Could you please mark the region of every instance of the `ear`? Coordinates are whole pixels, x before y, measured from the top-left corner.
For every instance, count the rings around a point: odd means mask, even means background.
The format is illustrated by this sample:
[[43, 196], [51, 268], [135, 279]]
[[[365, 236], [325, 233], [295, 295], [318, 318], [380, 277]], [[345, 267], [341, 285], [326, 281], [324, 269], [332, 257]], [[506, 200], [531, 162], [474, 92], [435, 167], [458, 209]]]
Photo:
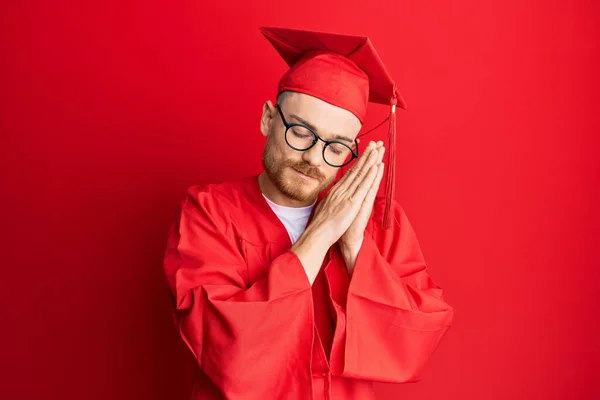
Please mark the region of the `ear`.
[[267, 137], [271, 130], [271, 126], [274, 122], [276, 114], [276, 109], [272, 102], [269, 100], [263, 105], [261, 121], [260, 124], [260, 129], [263, 136]]

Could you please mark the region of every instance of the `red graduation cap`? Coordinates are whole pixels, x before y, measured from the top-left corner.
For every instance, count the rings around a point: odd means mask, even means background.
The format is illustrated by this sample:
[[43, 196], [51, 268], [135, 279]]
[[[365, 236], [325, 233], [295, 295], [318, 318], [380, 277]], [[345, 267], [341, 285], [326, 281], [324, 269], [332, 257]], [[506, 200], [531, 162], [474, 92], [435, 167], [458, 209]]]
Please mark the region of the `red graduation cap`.
[[278, 88], [278, 95], [284, 91], [293, 91], [310, 95], [351, 112], [364, 124], [368, 102], [390, 105], [389, 128], [388, 161], [386, 167], [386, 202], [383, 225], [386, 230], [391, 224], [390, 208], [393, 200], [395, 179], [395, 114], [396, 104], [405, 110], [405, 104], [397, 89], [394, 82], [369, 38], [365, 36], [346, 35], [284, 28], [262, 27], [261, 31], [291, 68], [281, 78]]

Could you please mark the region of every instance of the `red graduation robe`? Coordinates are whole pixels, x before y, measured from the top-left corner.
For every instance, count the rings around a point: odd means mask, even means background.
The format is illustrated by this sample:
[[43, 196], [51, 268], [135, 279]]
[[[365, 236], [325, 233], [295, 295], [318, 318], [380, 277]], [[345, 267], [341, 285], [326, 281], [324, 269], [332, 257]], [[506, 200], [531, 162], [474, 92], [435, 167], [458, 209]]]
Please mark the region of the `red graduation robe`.
[[452, 308], [442, 300], [442, 290], [429, 277], [415, 234], [400, 205], [395, 202], [393, 225], [388, 231], [380, 228], [385, 199], [378, 197], [351, 279], [337, 246], [331, 248], [312, 287], [297, 256], [292, 252], [288, 232], [261, 195], [257, 175], [237, 181], [189, 188], [181, 212], [169, 235], [164, 264], [168, 281], [176, 302], [175, 316], [182, 338], [194, 355], [199, 367], [192, 399], [242, 399], [247, 400], [284, 399], [293, 400], [320, 399], [374, 400], [372, 382], [413, 382], [450, 325], [453, 313]]

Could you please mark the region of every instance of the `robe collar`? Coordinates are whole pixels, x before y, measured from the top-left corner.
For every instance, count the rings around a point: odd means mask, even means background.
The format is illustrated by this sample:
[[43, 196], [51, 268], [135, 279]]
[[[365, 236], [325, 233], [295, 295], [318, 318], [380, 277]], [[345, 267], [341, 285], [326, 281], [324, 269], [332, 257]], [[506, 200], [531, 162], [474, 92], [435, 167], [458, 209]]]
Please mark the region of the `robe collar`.
[[[282, 240], [282, 237], [287, 238], [289, 243], [289, 236], [285, 227], [265, 199], [261, 190], [258, 178], [260, 174], [249, 177], [246, 181], [246, 193], [251, 201], [251, 204], [255, 204], [259, 208], [260, 214], [266, 217], [266, 221], [260, 221], [271, 225], [272, 229], [266, 230], [273, 236], [268, 239], [274, 241], [278, 241]], [[307, 224], [308, 225], [311, 221], [319, 204], [323, 200], [331, 186], [319, 194], [310, 214]]]

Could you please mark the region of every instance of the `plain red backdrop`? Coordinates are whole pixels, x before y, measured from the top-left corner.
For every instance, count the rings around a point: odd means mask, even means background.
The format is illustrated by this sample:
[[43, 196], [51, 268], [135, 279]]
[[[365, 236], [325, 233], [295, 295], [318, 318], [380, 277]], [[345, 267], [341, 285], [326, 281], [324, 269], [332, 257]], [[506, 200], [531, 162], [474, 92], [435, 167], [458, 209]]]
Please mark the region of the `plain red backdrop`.
[[[473, 1], [301, 1], [263, 2], [204, 1], [25, 1], [3, 2], [0, 12], [0, 145], [2, 249], [0, 356], [0, 399], [186, 399], [191, 360], [172, 326], [161, 264], [167, 229], [187, 186], [218, 181], [259, 172], [263, 139], [258, 130], [262, 102], [271, 98], [285, 66], [257, 29], [261, 25], [273, 25], [370, 35], [408, 103], [409, 110], [399, 114], [397, 195], [417, 231], [431, 272], [456, 310], [456, 321], [417, 384], [378, 386], [381, 399], [539, 400], [600, 398], [600, 310], [599, 204], [600, 200], [600, 5], [593, 1]], [[367, 126], [377, 123], [387, 111], [374, 106]], [[371, 137], [384, 138], [386, 129]]]

